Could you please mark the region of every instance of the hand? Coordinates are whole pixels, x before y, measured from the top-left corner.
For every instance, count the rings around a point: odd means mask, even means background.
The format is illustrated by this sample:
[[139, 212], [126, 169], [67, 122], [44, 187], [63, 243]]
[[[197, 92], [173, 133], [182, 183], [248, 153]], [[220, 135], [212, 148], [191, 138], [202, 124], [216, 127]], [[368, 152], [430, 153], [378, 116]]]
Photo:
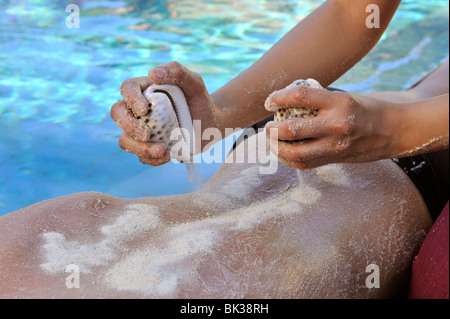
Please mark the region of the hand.
[[[396, 147], [397, 139], [388, 128], [395, 117], [392, 112], [395, 108], [393, 104], [383, 100], [341, 92], [332, 92], [325, 90], [299, 86], [278, 91], [271, 95], [266, 104], [270, 110], [274, 110], [301, 106], [309, 108], [318, 109], [318, 116], [298, 119], [291, 119], [280, 122], [271, 122], [266, 125], [266, 133], [269, 138], [271, 150], [277, 150], [275, 155], [286, 165], [300, 169], [308, 169], [331, 163], [344, 162], [367, 162], [389, 157]], [[272, 129], [277, 129], [278, 139], [274, 139], [275, 133]], [[304, 139], [308, 141], [297, 142]]]
[[122, 149], [138, 156], [140, 161], [145, 164], [156, 166], [164, 164], [170, 161], [170, 153], [162, 143], [149, 143], [151, 132], [140, 128], [138, 121], [135, 117], [146, 115], [149, 110], [147, 101], [142, 93], [152, 84], [172, 84], [177, 85], [183, 90], [190, 109], [192, 120], [201, 120], [203, 130], [209, 127], [216, 127], [214, 109], [214, 105], [208, 92], [200, 75], [187, 69], [177, 62], [171, 62], [158, 67], [150, 71], [148, 77], [142, 77], [129, 79], [123, 82], [121, 86], [121, 93], [124, 99], [119, 101], [112, 106], [111, 115], [116, 124], [123, 132], [119, 140], [119, 144]]

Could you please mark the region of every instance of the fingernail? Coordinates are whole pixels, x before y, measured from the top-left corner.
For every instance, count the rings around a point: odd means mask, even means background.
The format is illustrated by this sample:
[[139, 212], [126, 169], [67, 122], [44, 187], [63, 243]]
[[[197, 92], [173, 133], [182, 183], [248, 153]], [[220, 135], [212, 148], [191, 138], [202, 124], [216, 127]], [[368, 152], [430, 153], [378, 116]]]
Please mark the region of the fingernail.
[[269, 148], [272, 153], [277, 156], [279, 155], [279, 149], [278, 140], [276, 139], [270, 139], [269, 144]]
[[266, 124], [265, 129], [269, 134], [269, 135], [273, 135], [275, 133], [277, 134], [279, 126], [279, 124], [275, 122], [270, 122]]
[[167, 73], [164, 69], [160, 68], [156, 68], [152, 70], [151, 70], [149, 75], [152, 80], [157, 81], [162, 81], [166, 78], [167, 74]]
[[278, 126], [278, 125], [275, 121], [271, 121], [265, 124], [267, 125], [264, 127], [269, 128], [274, 128]]
[[138, 134], [141, 141], [147, 142], [150, 138], [150, 132], [141, 130], [139, 130], [137, 134]]
[[152, 156], [157, 157], [161, 157], [165, 152], [165, 148], [162, 144], [156, 143], [152, 145], [151, 144], [149, 151]]
[[133, 105], [133, 109], [136, 114], [136, 115], [143, 116], [147, 114], [149, 110], [148, 105], [148, 103], [144, 96], [144, 98], [142, 98], [141, 97], [135, 101]]
[[119, 129], [124, 130], [123, 127], [122, 122], [119, 118], [116, 122], [116, 125]]

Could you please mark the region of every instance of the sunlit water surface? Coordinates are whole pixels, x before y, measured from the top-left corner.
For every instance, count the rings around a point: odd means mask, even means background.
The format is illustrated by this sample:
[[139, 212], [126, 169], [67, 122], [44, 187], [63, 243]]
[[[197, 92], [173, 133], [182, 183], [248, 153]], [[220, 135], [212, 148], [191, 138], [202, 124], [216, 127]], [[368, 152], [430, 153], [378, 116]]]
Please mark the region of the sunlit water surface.
[[[135, 156], [121, 151], [118, 145], [119, 132], [109, 115], [111, 105], [121, 98], [118, 88], [125, 79], [146, 75], [151, 68], [175, 59], [202, 75], [210, 92], [214, 91], [248, 67], [299, 21], [323, 2], [318, 0], [297, 1], [291, 0], [255, 0], [233, 1], [229, 0], [135, 1], [73, 1], [81, 10], [79, 29], [67, 29], [66, 24], [66, 1], [49, 1], [0, 1], [0, 214], [4, 214], [43, 200], [81, 191], [97, 191], [128, 198], [186, 193], [201, 187], [218, 168], [219, 164], [197, 164], [194, 179], [189, 179], [186, 166], [172, 163], [156, 168], [142, 165]], [[413, 84], [448, 57], [448, 1], [405, 0], [379, 45], [360, 63], [333, 85], [354, 92], [391, 89], [402, 90]]]

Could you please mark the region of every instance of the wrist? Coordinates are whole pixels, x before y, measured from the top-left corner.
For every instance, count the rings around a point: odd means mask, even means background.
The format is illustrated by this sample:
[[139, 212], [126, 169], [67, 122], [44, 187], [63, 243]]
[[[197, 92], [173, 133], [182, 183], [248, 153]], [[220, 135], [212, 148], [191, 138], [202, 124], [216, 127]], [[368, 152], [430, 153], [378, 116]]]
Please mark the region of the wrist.
[[392, 158], [403, 152], [405, 143], [405, 137], [407, 134], [408, 125], [405, 125], [404, 116], [404, 112], [405, 104], [396, 103], [388, 101], [385, 101], [379, 109], [381, 120], [380, 134], [384, 137], [386, 141], [382, 152], [384, 153], [379, 158]]
[[436, 151], [448, 148], [448, 121], [449, 117], [448, 94], [434, 98], [401, 104], [399, 110], [401, 117], [399, 123], [399, 147], [396, 153], [396, 157], [404, 157]]
[[214, 122], [216, 126], [216, 128], [218, 128], [224, 137], [225, 128], [227, 127], [227, 121], [229, 121], [229, 114], [230, 112], [228, 106], [227, 108], [227, 103], [228, 103], [224, 97], [220, 92], [220, 90], [216, 91], [211, 94], [211, 99], [214, 117]]

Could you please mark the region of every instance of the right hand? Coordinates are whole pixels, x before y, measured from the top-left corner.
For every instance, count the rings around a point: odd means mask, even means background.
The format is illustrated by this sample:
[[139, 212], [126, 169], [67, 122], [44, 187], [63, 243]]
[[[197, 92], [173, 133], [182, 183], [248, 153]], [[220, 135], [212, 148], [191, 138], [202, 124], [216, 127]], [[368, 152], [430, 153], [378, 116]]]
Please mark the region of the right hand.
[[139, 127], [137, 116], [143, 116], [147, 114], [149, 110], [147, 101], [142, 93], [152, 84], [169, 84], [178, 85], [184, 93], [191, 113], [192, 120], [201, 120], [202, 128], [217, 127], [215, 118], [214, 105], [201, 76], [199, 74], [189, 70], [177, 62], [172, 62], [150, 70], [148, 77], [142, 77], [129, 79], [123, 82], [120, 89], [124, 99], [119, 101], [112, 106], [111, 113], [112, 118], [123, 132], [119, 140], [119, 144], [122, 149], [133, 154], [137, 155], [142, 163], [154, 166], [158, 166], [166, 163], [170, 161], [170, 153], [162, 143], [149, 143], [151, 131], [145, 130]]
[[[269, 122], [266, 126], [266, 133], [269, 139], [272, 150], [284, 164], [298, 169], [309, 169], [332, 163], [355, 163], [370, 162], [393, 157], [401, 139], [401, 135], [398, 131], [399, 125], [390, 125], [390, 123], [399, 123], [403, 118], [399, 116], [399, 107], [395, 104], [381, 99], [343, 92], [335, 92], [303, 86], [296, 86], [287, 88], [273, 93], [267, 101], [268, 108], [274, 111], [291, 107], [307, 106], [308, 108], [317, 109], [319, 114], [315, 117], [291, 119], [278, 122]], [[302, 143], [295, 143], [301, 140], [309, 140]]]

